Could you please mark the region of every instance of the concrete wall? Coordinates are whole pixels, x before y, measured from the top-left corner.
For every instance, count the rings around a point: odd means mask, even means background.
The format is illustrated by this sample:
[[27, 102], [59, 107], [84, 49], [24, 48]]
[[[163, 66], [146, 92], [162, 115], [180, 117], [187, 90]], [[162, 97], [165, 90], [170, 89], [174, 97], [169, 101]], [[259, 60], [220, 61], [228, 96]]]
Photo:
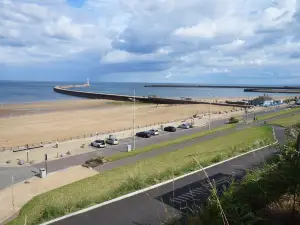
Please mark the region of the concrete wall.
[[[74, 96], [79, 97], [95, 99], [104, 99], [118, 101], [127, 101], [132, 102], [134, 97], [134, 96], [121, 95], [111, 94], [98, 93], [90, 92], [86, 92], [74, 90], [71, 90], [67, 89], [71, 86], [56, 86], [58, 87], [54, 87], [54, 91], [58, 93]], [[177, 99], [163, 98], [159, 98], [143, 97], [137, 96], [135, 97], [136, 101], [145, 103], [162, 104], [210, 104], [209, 102], [205, 102], [189, 100]], [[210, 103], [213, 105], [229, 106], [246, 108], [248, 106], [242, 105], [233, 104], [217, 103]]]

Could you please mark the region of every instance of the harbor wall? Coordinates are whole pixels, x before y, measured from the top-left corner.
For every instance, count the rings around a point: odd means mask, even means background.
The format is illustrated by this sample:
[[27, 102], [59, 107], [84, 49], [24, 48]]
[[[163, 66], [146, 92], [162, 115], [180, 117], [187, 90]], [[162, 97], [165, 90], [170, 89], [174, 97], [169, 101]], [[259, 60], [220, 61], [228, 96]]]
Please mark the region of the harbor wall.
[[235, 104], [217, 103], [213, 103], [198, 101], [191, 100], [177, 99], [168, 98], [152, 97], [130, 96], [126, 95], [108, 94], [103, 93], [87, 92], [68, 89], [73, 87], [73, 85], [70, 85], [66, 86], [56, 86], [53, 90], [58, 93], [73, 96], [85, 98], [96, 99], [104, 99], [118, 101], [122, 101], [133, 102], [134, 97], [137, 103], [138, 102], [146, 103], [161, 104], [207, 104], [223, 106], [240, 107], [245, 108], [250, 106], [248, 106]]

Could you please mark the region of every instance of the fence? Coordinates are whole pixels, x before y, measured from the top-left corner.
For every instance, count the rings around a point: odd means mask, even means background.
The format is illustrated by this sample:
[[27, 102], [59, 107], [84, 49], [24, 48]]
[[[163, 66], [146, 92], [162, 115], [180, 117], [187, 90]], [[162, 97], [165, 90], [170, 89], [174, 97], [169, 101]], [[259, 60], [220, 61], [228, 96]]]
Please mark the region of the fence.
[[[45, 145], [54, 144], [58, 141], [58, 142], [62, 142], [87, 138], [97, 137], [99, 135], [111, 134], [113, 133], [131, 131], [129, 130], [133, 130], [132, 127], [130, 128], [128, 128], [116, 130], [111, 130], [102, 132], [98, 132], [98, 135], [95, 134], [87, 134], [70, 137], [63, 138], [59, 138], [55, 140], [45, 141], [38, 143], [27, 144], [22, 146], [6, 147], [0, 147], [0, 152], [7, 151], [14, 151], [14, 152], [37, 148], [44, 147]], [[140, 125], [135, 129], [140, 128], [147, 128], [155, 126], [157, 126], [174, 122], [177, 122], [190, 119], [192, 118], [190, 116], [189, 118], [177, 120], [161, 122], [150, 124], [145, 125], [141, 126]]]

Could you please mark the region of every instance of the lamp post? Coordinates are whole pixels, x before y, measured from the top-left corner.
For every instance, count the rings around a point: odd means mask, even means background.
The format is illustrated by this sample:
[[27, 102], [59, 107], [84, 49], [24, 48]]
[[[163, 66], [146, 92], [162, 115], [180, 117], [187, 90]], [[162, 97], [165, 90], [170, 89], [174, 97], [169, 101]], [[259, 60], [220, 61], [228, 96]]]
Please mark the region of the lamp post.
[[136, 143], [135, 132], [135, 90], [134, 88], [134, 92], [133, 107], [133, 150], [135, 150], [135, 146], [136, 144], [135, 141]]
[[209, 98], [210, 96], [209, 103], [209, 117], [208, 128], [210, 131], [211, 127], [211, 93], [209, 93]]

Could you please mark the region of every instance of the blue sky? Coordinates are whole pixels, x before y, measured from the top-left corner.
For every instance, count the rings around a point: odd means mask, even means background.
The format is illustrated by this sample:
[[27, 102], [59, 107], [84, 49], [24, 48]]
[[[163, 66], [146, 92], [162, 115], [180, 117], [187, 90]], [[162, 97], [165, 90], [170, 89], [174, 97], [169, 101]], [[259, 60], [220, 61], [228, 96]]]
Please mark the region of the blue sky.
[[0, 11], [0, 80], [56, 80], [61, 81], [84, 80], [88, 77], [93, 81], [163, 82], [208, 83], [229, 83], [300, 84], [300, 3], [294, 0], [156, 0], [1, 0]]

